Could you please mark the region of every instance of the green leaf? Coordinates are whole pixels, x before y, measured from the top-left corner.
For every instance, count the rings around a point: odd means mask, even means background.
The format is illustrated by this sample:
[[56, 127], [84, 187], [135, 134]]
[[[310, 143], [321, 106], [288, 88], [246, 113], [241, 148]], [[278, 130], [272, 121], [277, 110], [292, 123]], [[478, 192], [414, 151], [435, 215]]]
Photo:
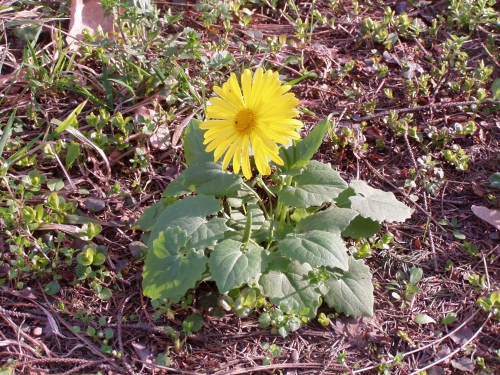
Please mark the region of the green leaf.
[[147, 245], [151, 248], [153, 241], [158, 238], [160, 233], [170, 227], [179, 227], [187, 232], [191, 239], [192, 246], [206, 246], [213, 243], [219, 239], [223, 238], [224, 233], [228, 228], [225, 224], [225, 219], [219, 218], [212, 219], [211, 222], [207, 222], [206, 216], [216, 214], [221, 208], [221, 202], [213, 197], [201, 195], [197, 196], [189, 196], [182, 200], [179, 200], [169, 206], [158, 216], [157, 223], [153, 228]]
[[225, 293], [234, 288], [238, 287], [252, 279], [257, 279], [265, 270], [270, 260], [266, 250], [250, 243], [245, 251], [242, 250], [244, 244], [238, 241], [228, 239], [217, 244], [213, 252], [210, 254], [209, 265], [212, 276], [216, 283], [220, 293]]
[[348, 198], [353, 197], [357, 194], [356, 193], [353, 188], [348, 187], [350, 188], [345, 189], [342, 193], [341, 192], [337, 198], [335, 198], [335, 202], [337, 203], [337, 207], [346, 208], [351, 208], [351, 202]]
[[348, 257], [349, 270], [337, 279], [331, 277], [324, 282], [328, 290], [324, 297], [326, 303], [331, 307], [335, 308], [337, 312], [342, 313], [348, 316], [369, 316], [373, 315], [373, 306], [374, 302], [373, 291], [373, 285], [371, 281], [371, 274], [369, 268], [364, 264], [363, 260], [356, 260], [352, 257]]
[[205, 151], [206, 146], [203, 144], [204, 140], [204, 131], [200, 127], [201, 121], [194, 119], [192, 119], [189, 123], [186, 129], [184, 139], [184, 154], [186, 161], [187, 165], [192, 165], [196, 160], [203, 161], [213, 161], [214, 157], [213, 152], [209, 153]]
[[308, 275], [312, 268], [308, 263], [300, 264], [297, 260], [290, 263], [286, 272], [275, 271], [271, 271], [262, 275], [259, 282], [263, 290], [263, 294], [269, 297], [270, 301], [278, 306], [283, 312], [288, 313], [295, 312], [301, 310], [309, 310], [305, 315], [312, 319], [316, 316], [316, 312], [319, 305], [319, 300], [320, 294], [317, 290], [317, 285], [312, 283]]
[[456, 313], [452, 312], [450, 314], [449, 312], [441, 322], [440, 324], [445, 325], [447, 325], [453, 323], [456, 319]]
[[198, 220], [194, 221], [190, 224], [183, 225], [182, 227], [187, 230], [191, 237], [189, 242], [189, 246], [196, 248], [203, 248], [212, 245], [220, 239], [224, 238], [224, 233], [230, 229], [226, 224], [226, 218], [221, 218], [215, 217], [208, 221]]
[[90, 222], [89, 223], [85, 223], [79, 231], [78, 229], [78, 234], [81, 239], [85, 241], [90, 241], [102, 231], [102, 226], [99, 224], [94, 224]]
[[51, 179], [47, 181], [47, 186], [51, 192], [62, 190], [61, 189], [65, 186], [63, 181], [60, 179]]
[[46, 285], [44, 289], [44, 293], [48, 295], [53, 295], [59, 292], [61, 288], [60, 283], [59, 285], [58, 281], [52, 281]]
[[103, 289], [98, 293], [98, 298], [104, 301], [106, 301], [112, 298], [112, 290], [106, 287], [105, 288], [101, 288]]
[[162, 352], [158, 354], [154, 362], [155, 365], [167, 367], [171, 365], [172, 363], [172, 359], [168, 356], [167, 352]]
[[302, 263], [307, 263], [314, 267], [322, 266], [326, 266], [334, 268], [339, 268], [345, 271], [348, 269], [348, 260], [347, 249], [342, 239], [339, 234], [332, 233], [324, 231], [315, 230], [302, 234], [288, 234], [284, 240], [278, 242], [278, 246], [281, 253], [292, 260]]
[[91, 336], [91, 337], [95, 335], [96, 335], [96, 329], [94, 327], [90, 326], [87, 329], [87, 335]]
[[25, 42], [30, 43], [36, 43], [40, 34], [42, 30], [42, 25], [36, 24], [30, 24], [28, 25], [23, 25], [15, 27], [13, 31], [13, 34], [18, 38]]
[[165, 196], [177, 196], [189, 193], [193, 191], [198, 194], [208, 195], [220, 197], [233, 195], [235, 191], [239, 189], [243, 181], [238, 175], [222, 170], [220, 164], [212, 161], [197, 160], [186, 169], [173, 181], [168, 185], [163, 194]]
[[419, 315], [415, 316], [414, 320], [417, 324], [422, 325], [432, 323], [436, 323], [436, 321], [431, 317], [426, 314], [417, 314]]
[[280, 169], [287, 171], [306, 166], [309, 161], [316, 152], [321, 144], [326, 133], [330, 125], [330, 120], [327, 118], [319, 122], [311, 132], [303, 139], [297, 142], [293, 145], [287, 148], [281, 146], [279, 155], [284, 162], [284, 166], [279, 166]]
[[340, 234], [358, 214], [356, 211], [349, 209], [332, 207], [332, 208], [312, 214], [298, 222], [295, 230], [300, 233], [306, 233], [313, 230], [317, 230], [330, 232], [334, 232]]
[[342, 232], [342, 235], [353, 238], [354, 239], [367, 238], [375, 234], [380, 232], [381, 228], [379, 222], [357, 215]]
[[95, 253], [93, 248], [91, 246], [87, 246], [82, 249], [82, 252], [77, 255], [77, 262], [82, 265], [85, 266], [89, 266], [92, 264], [93, 258]]
[[6, 144], [8, 140], [11, 135], [11, 132], [14, 121], [16, 117], [17, 108], [14, 108], [14, 111], [12, 112], [6, 125], [2, 130], [2, 135], [0, 138], [0, 156], [2, 155]]
[[203, 317], [199, 314], [198, 313], [194, 313], [186, 317], [186, 318], [182, 323], [182, 331], [185, 332], [198, 332], [203, 327], [204, 323]]
[[[498, 172], [493, 174], [489, 177], [489, 181], [492, 186], [500, 189], [500, 172]], [[498, 79], [499, 80], [500, 82], [500, 79]]]
[[320, 206], [326, 202], [330, 202], [339, 195], [338, 194], [346, 189], [348, 185], [340, 176], [338, 172], [334, 171], [329, 164], [325, 164], [315, 161], [309, 161], [302, 174], [293, 177], [292, 182], [294, 186], [285, 186], [278, 194], [282, 203], [291, 207], [301, 207], [306, 208], [312, 206]]
[[66, 157], [65, 162], [65, 166], [68, 170], [69, 169], [77, 159], [80, 154], [80, 148], [81, 150], [80, 144], [79, 144], [75, 142], [71, 142], [67, 149]]
[[148, 231], [152, 230], [157, 223], [160, 214], [171, 204], [176, 201], [176, 199], [169, 198], [165, 199], [161, 199], [159, 202], [154, 203], [148, 208], [144, 211], [140, 218], [136, 221], [135, 225], [139, 227], [142, 231]]
[[189, 239], [187, 231], [177, 228], [169, 228], [159, 234], [158, 238], [153, 242], [152, 247], [146, 258], [143, 274], [143, 291], [145, 295], [153, 299], [162, 299], [167, 298], [176, 303], [181, 299], [188, 290], [195, 287], [197, 282], [202, 279], [202, 273], [206, 270], [206, 266], [208, 259], [202, 251], [197, 251], [191, 248], [185, 248]]
[[392, 192], [385, 192], [371, 187], [363, 181], [359, 180], [355, 180], [350, 182], [350, 186], [354, 189], [357, 195], [349, 198], [351, 202], [351, 208], [359, 212], [361, 216], [380, 222], [384, 221], [391, 222], [401, 222], [409, 218], [414, 211], [404, 204], [398, 201]]
[[54, 139], [65, 130], [70, 126], [77, 122], [77, 117], [86, 104], [87, 102], [88, 101], [83, 101], [78, 107], [74, 109], [68, 117], [59, 125], [57, 127], [47, 138], [46, 141], [50, 141]]
[[500, 78], [498, 78], [494, 80], [494, 81], [491, 88], [493, 100], [500, 100]]
[[413, 266], [410, 270], [410, 277], [409, 284], [412, 285], [416, 285], [421, 279], [423, 275], [423, 271], [422, 268], [414, 267]]
[[102, 253], [97, 253], [93, 255], [92, 265], [94, 266], [98, 266], [103, 264], [106, 260], [106, 255]]

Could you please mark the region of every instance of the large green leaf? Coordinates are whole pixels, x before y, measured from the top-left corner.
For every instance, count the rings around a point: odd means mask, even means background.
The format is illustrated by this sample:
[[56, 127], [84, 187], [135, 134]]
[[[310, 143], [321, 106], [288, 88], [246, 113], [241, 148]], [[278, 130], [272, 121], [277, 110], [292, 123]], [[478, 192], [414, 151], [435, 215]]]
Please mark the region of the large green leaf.
[[192, 119], [189, 123], [186, 129], [184, 137], [184, 154], [187, 164], [189, 165], [193, 164], [195, 160], [212, 161], [214, 160], [213, 152], [208, 154], [205, 150], [206, 146], [203, 144], [204, 140], [204, 131], [200, 127], [201, 121], [194, 119]]
[[361, 216], [380, 222], [384, 221], [391, 222], [401, 222], [409, 218], [414, 211], [401, 202], [397, 200], [392, 192], [386, 192], [370, 187], [366, 182], [359, 180], [355, 180], [350, 182], [350, 187], [354, 189], [356, 195], [349, 198], [351, 202], [351, 208], [359, 212]]
[[321, 144], [326, 133], [330, 125], [330, 120], [327, 118], [320, 121], [310, 133], [303, 139], [297, 142], [293, 145], [287, 148], [281, 147], [279, 155], [284, 162], [284, 165], [279, 167], [282, 170], [287, 171], [306, 166], [309, 161], [316, 152]]
[[329, 209], [315, 213], [299, 221], [296, 227], [296, 231], [300, 233], [306, 233], [313, 230], [320, 230], [340, 234], [358, 214], [355, 210], [333, 207]]
[[226, 224], [226, 219], [215, 217], [208, 221], [196, 219], [191, 222], [187, 221], [183, 221], [181, 228], [185, 229], [190, 236], [190, 239], [188, 245], [194, 248], [203, 248], [214, 244], [220, 239], [224, 238], [224, 234], [229, 228]]
[[296, 261], [290, 263], [286, 272], [275, 271], [271, 271], [262, 275], [259, 282], [263, 290], [264, 295], [269, 297], [270, 301], [278, 306], [283, 312], [288, 313], [308, 310], [306, 314], [311, 319], [315, 317], [319, 302], [320, 293], [318, 292], [316, 284], [312, 282], [308, 275], [312, 268], [308, 263], [302, 264]]
[[356, 216], [350, 223], [342, 232], [342, 235], [356, 239], [367, 238], [375, 234], [380, 232], [381, 228], [379, 222], [360, 216]]
[[246, 250], [242, 252], [243, 243], [229, 239], [218, 243], [213, 252], [210, 254], [209, 265], [212, 276], [216, 283], [220, 293], [225, 293], [234, 288], [238, 287], [252, 279], [257, 279], [265, 270], [270, 260], [266, 250], [258, 246], [249, 244]]
[[325, 164], [315, 161], [309, 161], [302, 174], [293, 177], [292, 182], [293, 186], [285, 186], [278, 194], [282, 203], [288, 206], [295, 207], [301, 207], [306, 208], [312, 206], [319, 206], [326, 202], [330, 202], [348, 187], [347, 183], [340, 177], [339, 173], [333, 170], [329, 164]]
[[153, 204], [143, 212], [141, 216], [135, 223], [136, 226], [139, 226], [142, 231], [148, 231], [152, 230], [157, 223], [160, 215], [173, 201], [171, 197], [166, 199], [163, 199]]
[[205, 270], [208, 259], [202, 251], [197, 251], [191, 248], [189, 249], [185, 247], [189, 240], [187, 232], [179, 228], [169, 228], [165, 231], [160, 233], [158, 237], [153, 243], [152, 247], [147, 256], [144, 267], [143, 278], [143, 291], [145, 295], [153, 299], [162, 299], [166, 298], [170, 299], [175, 303], [179, 301], [189, 289], [194, 288]]
[[157, 222], [152, 231], [148, 241], [148, 246], [151, 247], [154, 241], [158, 238], [160, 233], [171, 227], [179, 227], [187, 232], [190, 237], [190, 244], [194, 247], [201, 247], [209, 245], [222, 238], [225, 232], [228, 228], [225, 224], [225, 219], [219, 218], [214, 218], [209, 222], [205, 219], [209, 215], [214, 215], [222, 208], [219, 200], [209, 196], [199, 195], [197, 196], [189, 196], [182, 200], [177, 201], [163, 210], [158, 217]]
[[177, 196], [189, 193], [193, 191], [198, 194], [217, 196], [217, 197], [230, 196], [241, 187], [243, 181], [239, 176], [221, 169], [221, 165], [212, 161], [197, 160], [186, 169], [173, 181], [168, 185], [163, 194], [165, 196]]
[[345, 272], [339, 279], [329, 278], [324, 282], [329, 291], [323, 296], [329, 306], [335, 308], [337, 312], [341, 312], [348, 316], [369, 316], [373, 315], [373, 306], [374, 302], [373, 291], [373, 285], [371, 281], [371, 274], [369, 268], [365, 266], [363, 260], [356, 260], [350, 256], [348, 260], [349, 267], [349, 271]]
[[348, 269], [348, 260], [347, 249], [343, 240], [339, 234], [316, 230], [302, 234], [288, 234], [284, 240], [278, 242], [278, 246], [281, 253], [292, 260], [295, 260], [301, 263], [309, 263], [312, 267], [327, 266], [334, 268], [339, 268], [345, 271]]

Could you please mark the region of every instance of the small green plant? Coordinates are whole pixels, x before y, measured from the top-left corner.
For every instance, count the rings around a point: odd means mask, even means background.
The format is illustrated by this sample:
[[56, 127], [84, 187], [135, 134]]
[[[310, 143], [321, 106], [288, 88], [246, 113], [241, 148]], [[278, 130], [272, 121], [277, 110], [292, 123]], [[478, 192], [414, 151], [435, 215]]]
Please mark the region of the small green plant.
[[195, 8], [197, 11], [201, 12], [201, 19], [205, 27], [209, 27], [214, 24], [216, 24], [219, 20], [224, 21], [229, 21], [233, 19], [233, 15], [235, 11], [239, 9], [238, 1], [226, 0], [203, 0], [197, 2]]
[[470, 284], [477, 290], [481, 290], [486, 288], [486, 275], [483, 275], [481, 276], [477, 274], [474, 273], [470, 275], [467, 278]]
[[406, 302], [412, 300], [414, 296], [420, 289], [416, 284], [421, 280], [423, 273], [422, 268], [412, 267], [410, 271], [409, 279], [403, 272], [400, 271], [397, 273], [396, 278], [391, 280], [389, 285], [386, 285], [385, 288], [392, 291], [391, 295], [397, 300], [401, 300], [402, 308], [405, 309], [406, 307]]
[[496, 290], [489, 295], [489, 297], [479, 297], [477, 301], [478, 306], [482, 309], [487, 312], [491, 312], [498, 319], [500, 319], [500, 291]]
[[468, 169], [468, 162], [470, 159], [470, 155], [467, 155], [463, 149], [459, 145], [455, 144], [450, 147], [450, 149], [444, 150], [442, 152], [443, 157], [459, 171], [464, 171]]
[[478, 26], [491, 23], [496, 24], [500, 21], [500, 17], [495, 9], [491, 8], [496, 4], [496, 0], [451, 0], [449, 4], [449, 11], [447, 19], [449, 23], [455, 24], [460, 28], [467, 29], [472, 33]]
[[271, 344], [266, 342], [261, 344], [263, 350], [267, 351], [270, 353], [271, 357], [266, 356], [262, 359], [262, 363], [263, 365], [267, 365], [271, 364], [273, 358], [279, 357], [280, 356], [282, 351], [282, 347], [273, 343]]

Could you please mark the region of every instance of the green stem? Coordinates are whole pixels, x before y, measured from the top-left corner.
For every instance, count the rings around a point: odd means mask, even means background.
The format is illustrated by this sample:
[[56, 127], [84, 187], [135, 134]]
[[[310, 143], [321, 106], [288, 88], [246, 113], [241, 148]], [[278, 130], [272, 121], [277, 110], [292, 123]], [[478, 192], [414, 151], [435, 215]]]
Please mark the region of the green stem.
[[266, 220], [270, 220], [270, 215], [268, 212], [264, 203], [260, 197], [251, 187], [246, 184], [243, 184], [243, 187], [247, 189], [257, 200], [261, 207], [264, 213]]
[[273, 242], [274, 231], [274, 227], [273, 222], [270, 222], [270, 226], [268, 238], [266, 250], [269, 250], [272, 242]]
[[[288, 206], [285, 205], [281, 202], [278, 203], [281, 204], [281, 208], [277, 210], [279, 217], [280, 215], [279, 222], [280, 220], [279, 230], [281, 230], [284, 228], [285, 220], [287, 216], [288, 212]], [[283, 186], [291, 186], [292, 182], [292, 176], [287, 176], [285, 179]]]
[[244, 252], [246, 249], [250, 240], [252, 225], [252, 214], [253, 213], [249, 212], [247, 214], [247, 219], [244, 232], [243, 239], [243, 247], [242, 251]]

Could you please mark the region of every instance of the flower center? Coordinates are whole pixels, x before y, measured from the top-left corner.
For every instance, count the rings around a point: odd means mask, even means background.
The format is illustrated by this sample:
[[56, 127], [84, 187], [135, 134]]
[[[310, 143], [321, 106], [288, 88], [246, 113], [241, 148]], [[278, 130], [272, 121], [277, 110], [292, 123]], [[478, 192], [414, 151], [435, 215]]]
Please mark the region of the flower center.
[[241, 133], [248, 134], [253, 128], [255, 124], [255, 115], [250, 109], [246, 108], [239, 111], [236, 116], [234, 122], [236, 130]]

